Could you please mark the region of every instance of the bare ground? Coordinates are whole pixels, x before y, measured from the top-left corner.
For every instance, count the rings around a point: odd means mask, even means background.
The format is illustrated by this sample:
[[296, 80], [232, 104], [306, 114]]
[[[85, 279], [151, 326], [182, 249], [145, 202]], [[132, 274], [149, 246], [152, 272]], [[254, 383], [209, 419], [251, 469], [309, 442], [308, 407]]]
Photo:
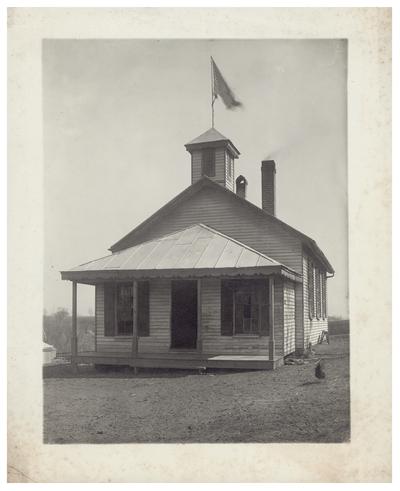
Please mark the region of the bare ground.
[[205, 375], [184, 371], [144, 371], [135, 376], [131, 370], [113, 370], [100, 374], [91, 367], [81, 367], [78, 375], [72, 374], [69, 365], [46, 367], [44, 371], [44, 443], [58, 443], [213, 442], [344, 442], [350, 439], [350, 405], [348, 336], [331, 336], [331, 343], [316, 346], [317, 357], [324, 357], [327, 376], [326, 380], [318, 380], [314, 374], [314, 359], [304, 365], [288, 365], [273, 371], [209, 372]]

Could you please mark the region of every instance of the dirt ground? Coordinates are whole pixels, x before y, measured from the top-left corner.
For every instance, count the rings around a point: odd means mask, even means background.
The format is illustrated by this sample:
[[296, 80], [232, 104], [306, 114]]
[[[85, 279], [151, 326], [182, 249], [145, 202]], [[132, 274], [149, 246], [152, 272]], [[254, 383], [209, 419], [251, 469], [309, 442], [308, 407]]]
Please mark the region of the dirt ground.
[[69, 365], [53, 366], [44, 368], [44, 442], [50, 443], [209, 442], [342, 442], [350, 440], [349, 344], [347, 335], [331, 336], [331, 345], [323, 344], [316, 347], [316, 356], [324, 358], [327, 378], [319, 381], [314, 374], [314, 359], [304, 365], [288, 365], [273, 371], [213, 371], [203, 375], [186, 371], [144, 371], [135, 376], [129, 368], [98, 373], [91, 367], [80, 367], [80, 374], [72, 374]]

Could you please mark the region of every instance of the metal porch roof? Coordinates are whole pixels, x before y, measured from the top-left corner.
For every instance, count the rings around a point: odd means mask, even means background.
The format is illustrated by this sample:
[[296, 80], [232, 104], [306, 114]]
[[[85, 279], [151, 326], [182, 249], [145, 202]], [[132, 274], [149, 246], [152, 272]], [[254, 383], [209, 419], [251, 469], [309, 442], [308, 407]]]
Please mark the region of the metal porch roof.
[[152, 240], [81, 265], [63, 273], [63, 279], [72, 279], [74, 275], [69, 273], [82, 272], [130, 271], [185, 270], [235, 269], [244, 268], [261, 268], [271, 267], [275, 269], [281, 267], [291, 273], [295, 273], [276, 261], [261, 253], [207, 226], [203, 224], [197, 224], [183, 230]]

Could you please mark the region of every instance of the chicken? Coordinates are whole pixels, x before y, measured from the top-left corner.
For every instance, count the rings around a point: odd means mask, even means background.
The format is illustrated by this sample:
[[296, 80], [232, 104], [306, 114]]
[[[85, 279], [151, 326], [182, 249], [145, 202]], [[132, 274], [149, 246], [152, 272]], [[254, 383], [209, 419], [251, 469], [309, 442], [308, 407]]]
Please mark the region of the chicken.
[[326, 373], [324, 369], [324, 363], [322, 359], [319, 359], [316, 364], [315, 369], [315, 374], [316, 378], [321, 379], [325, 379], [326, 377]]

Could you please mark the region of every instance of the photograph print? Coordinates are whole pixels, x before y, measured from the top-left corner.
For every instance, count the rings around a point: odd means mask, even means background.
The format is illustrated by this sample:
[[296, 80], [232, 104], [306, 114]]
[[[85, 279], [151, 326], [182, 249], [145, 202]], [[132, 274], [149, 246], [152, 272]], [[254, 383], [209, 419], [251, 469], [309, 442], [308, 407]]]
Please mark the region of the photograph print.
[[42, 46], [44, 169], [44, 197], [43, 426], [45, 444], [176, 443], [341, 443], [350, 441], [347, 149], [347, 41], [343, 39], [240, 40], [140, 39], [109, 40], [43, 39]]

